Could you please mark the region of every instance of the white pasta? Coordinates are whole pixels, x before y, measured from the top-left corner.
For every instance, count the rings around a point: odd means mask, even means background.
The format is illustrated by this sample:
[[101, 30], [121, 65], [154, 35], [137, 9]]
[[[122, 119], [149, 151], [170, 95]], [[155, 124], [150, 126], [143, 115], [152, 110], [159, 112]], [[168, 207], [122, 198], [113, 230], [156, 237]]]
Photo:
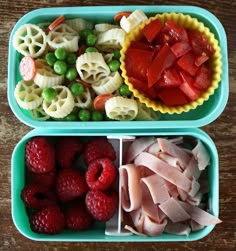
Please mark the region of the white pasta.
[[57, 94], [57, 95], [53, 100], [49, 101], [43, 100], [43, 108], [46, 113], [47, 114], [52, 117], [55, 118], [63, 118], [67, 116], [67, 115], [71, 113], [74, 107], [74, 98], [71, 92], [68, 87], [64, 86], [54, 86], [53, 88], [56, 90]]
[[144, 12], [140, 10], [135, 10], [127, 17], [123, 16], [120, 21], [120, 25], [122, 29], [126, 31], [128, 33], [142, 22], [148, 19]]
[[117, 90], [121, 85], [123, 83], [123, 79], [118, 71], [111, 73], [110, 75], [104, 78], [97, 82], [100, 85], [92, 85], [93, 90], [94, 90], [97, 95], [110, 93], [110, 94]]
[[47, 38], [47, 42], [49, 45], [51, 49], [63, 48], [68, 52], [75, 52], [78, 50], [78, 46], [79, 36], [75, 30], [74, 30], [68, 25], [64, 23], [62, 23], [54, 28], [53, 30], [48, 33]]
[[30, 56], [34, 58], [38, 57], [43, 54], [46, 47], [46, 35], [44, 31], [38, 26], [33, 24], [25, 24], [21, 26], [20, 26], [18, 30], [14, 33], [13, 40], [13, 45], [16, 50], [20, 53], [25, 56]]
[[87, 83], [94, 84], [103, 78], [106, 77], [110, 74], [110, 70], [104, 59], [102, 54], [98, 52], [93, 52], [89, 53], [85, 53], [78, 57], [76, 61], [76, 68], [81, 79], [87, 82]]
[[107, 31], [100, 33], [97, 37], [97, 41], [96, 45], [98, 48], [100, 50], [104, 52], [112, 52], [115, 50], [120, 50], [123, 44], [125, 37], [126, 34], [124, 30], [120, 28], [114, 28]]
[[136, 116], [138, 112], [138, 108], [136, 100], [126, 98], [119, 96], [115, 97], [113, 97], [108, 100], [105, 104], [105, 108], [106, 114], [110, 119], [119, 120], [127, 120], [127, 121], [135, 119]]
[[95, 33], [99, 33], [107, 31], [114, 28], [119, 28], [119, 26], [117, 25], [115, 25], [107, 23], [98, 23], [100, 24], [95, 24]]
[[52, 87], [57, 85], [61, 85], [63, 83], [64, 79], [64, 75], [57, 75], [53, 70], [47, 63], [46, 60], [42, 59], [37, 59], [36, 62], [36, 74], [34, 80], [34, 81], [39, 87], [44, 88]]
[[138, 113], [136, 117], [135, 116], [135, 120], [142, 121], [148, 121], [159, 120], [160, 118], [160, 113], [156, 111], [155, 112], [152, 108], [148, 108], [145, 104], [141, 103], [138, 101], [137, 100], [138, 108]]
[[42, 90], [42, 89], [38, 87], [35, 83], [31, 81], [29, 82], [22, 80], [17, 83], [17, 84], [14, 91], [14, 97], [15, 97], [17, 102], [21, 108], [28, 110], [31, 110], [36, 108], [41, 105], [43, 100], [41, 96]]
[[85, 88], [84, 92], [80, 95], [78, 96], [74, 96], [75, 102], [75, 106], [81, 108], [90, 108], [92, 105], [92, 100], [91, 93], [89, 89], [90, 88]]
[[36, 108], [29, 111], [32, 117], [37, 120], [42, 121], [48, 120], [51, 117], [48, 114], [47, 115], [43, 109], [42, 105], [40, 105], [40, 106]]
[[71, 19], [68, 19], [63, 22], [65, 23], [73, 29], [79, 34], [80, 31], [86, 29], [93, 29], [93, 23], [81, 18], [75, 18]]

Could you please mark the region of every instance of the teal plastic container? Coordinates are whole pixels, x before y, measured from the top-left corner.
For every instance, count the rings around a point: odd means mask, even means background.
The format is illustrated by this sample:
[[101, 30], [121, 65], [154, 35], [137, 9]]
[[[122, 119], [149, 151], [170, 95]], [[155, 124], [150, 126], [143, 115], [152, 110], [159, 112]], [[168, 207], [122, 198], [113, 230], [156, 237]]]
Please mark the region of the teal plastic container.
[[[190, 6], [156, 6], [150, 5], [148, 6], [108, 6], [74, 7], [45, 8], [32, 11], [25, 15], [17, 22], [12, 31], [9, 42], [8, 86], [8, 98], [10, 106], [14, 114], [20, 121], [29, 126], [35, 128], [41, 127], [46, 128], [62, 128], [97, 131], [111, 130], [112, 132], [127, 129], [137, 130], [161, 128], [181, 128], [200, 127], [208, 124], [215, 120], [223, 111], [227, 103], [229, 93], [227, 43], [225, 31], [221, 23], [213, 14], [206, 10], [198, 7]], [[17, 83], [20, 79], [19, 70], [20, 54], [12, 47], [12, 39], [15, 32], [20, 26], [26, 23], [34, 23], [34, 24], [53, 21], [60, 15], [63, 15], [67, 18], [82, 17], [95, 23], [108, 22], [113, 22], [113, 18], [116, 13], [120, 11], [132, 11], [137, 9], [141, 9], [149, 16], [153, 16], [157, 13], [170, 12], [179, 12], [190, 15], [196, 18], [205, 24], [215, 36], [218, 40], [222, 51], [222, 60], [223, 70], [222, 79], [217, 90], [208, 100], [194, 110], [184, 113], [171, 115], [167, 114], [163, 114], [160, 120], [156, 121], [123, 121], [81, 122], [41, 121], [34, 120], [27, 111], [19, 107], [14, 97], [14, 90]]]
[[[48, 129], [34, 129], [23, 137], [15, 148], [12, 157], [12, 178], [11, 176], [12, 184], [11, 190], [12, 192], [12, 215], [14, 223], [20, 233], [30, 239], [38, 241], [44, 241], [87, 242], [157, 242], [192, 241], [200, 239], [209, 234], [213, 229], [215, 225], [208, 226], [196, 232], [191, 232], [189, 236], [181, 236], [164, 233], [157, 237], [145, 237], [133, 235], [126, 236], [122, 235], [118, 236], [105, 235], [105, 224], [98, 224], [89, 230], [78, 232], [65, 230], [59, 234], [55, 235], [38, 234], [33, 232], [30, 228], [28, 217], [25, 206], [22, 201], [20, 195], [25, 183], [25, 178], [26, 174], [24, 154], [25, 154], [25, 143], [32, 137], [42, 135], [52, 138], [59, 136], [78, 136], [84, 139], [93, 136], [109, 136], [105, 133], [94, 133], [78, 132], [78, 130]], [[113, 137], [124, 136], [185, 136], [189, 136], [201, 140], [206, 147], [210, 154], [211, 160], [208, 169], [209, 197], [209, 205], [210, 213], [217, 217], [219, 214], [219, 177], [218, 154], [214, 143], [208, 135], [199, 129], [190, 128], [192, 129], [167, 129], [151, 130], [145, 133], [129, 133], [131, 132], [113, 133], [108, 135]]]

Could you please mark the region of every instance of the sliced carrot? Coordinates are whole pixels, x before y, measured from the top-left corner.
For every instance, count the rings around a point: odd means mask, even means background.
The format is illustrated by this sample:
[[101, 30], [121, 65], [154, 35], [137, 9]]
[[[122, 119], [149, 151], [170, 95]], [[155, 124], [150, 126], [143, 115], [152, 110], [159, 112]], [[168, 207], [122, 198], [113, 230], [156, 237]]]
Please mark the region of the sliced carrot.
[[32, 81], [34, 79], [36, 72], [36, 65], [35, 61], [32, 57], [28, 56], [26, 56], [21, 59], [19, 67], [20, 74], [23, 80], [28, 81]]
[[133, 12], [127, 11], [121, 11], [123, 12], [118, 12], [114, 17], [114, 21], [118, 23], [119, 23], [121, 19], [123, 16], [127, 17]]
[[51, 31], [57, 26], [62, 23], [65, 19], [66, 18], [62, 15], [63, 16], [60, 16], [51, 23], [46, 30], [46, 34], [47, 33]]
[[106, 101], [107, 101], [114, 96], [111, 94], [102, 94], [97, 96], [96, 96], [93, 103], [94, 107], [94, 109], [98, 110], [99, 111], [105, 111], [105, 105]]

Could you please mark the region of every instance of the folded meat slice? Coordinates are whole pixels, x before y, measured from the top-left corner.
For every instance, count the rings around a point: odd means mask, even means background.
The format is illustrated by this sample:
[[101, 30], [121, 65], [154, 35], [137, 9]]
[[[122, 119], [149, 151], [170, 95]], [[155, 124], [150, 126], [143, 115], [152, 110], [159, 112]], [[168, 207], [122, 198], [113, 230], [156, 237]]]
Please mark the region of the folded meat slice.
[[145, 151], [151, 154], [156, 155], [160, 152], [160, 147], [157, 141], [156, 140], [153, 144], [148, 147]]
[[163, 233], [164, 230], [166, 225], [167, 225], [167, 220], [165, 217], [162, 222], [159, 223], [152, 220], [150, 217], [146, 216], [144, 217], [143, 232], [143, 233], [148, 235], [149, 236], [157, 236]]
[[199, 139], [197, 144], [192, 151], [193, 154], [198, 163], [198, 166], [199, 170], [203, 170], [208, 166], [210, 161], [210, 157], [209, 153], [203, 143], [202, 143]]
[[138, 168], [133, 164], [128, 164], [126, 165], [122, 165], [119, 170], [120, 174], [121, 198], [121, 204], [123, 209], [127, 212], [129, 212], [138, 208], [141, 206], [142, 195], [142, 191], [140, 183], [140, 173]]
[[189, 162], [191, 158], [189, 154], [180, 147], [166, 139], [162, 138], [159, 138], [157, 139], [160, 146], [161, 151], [169, 154], [170, 155], [179, 159], [180, 165], [182, 169], [185, 169]]
[[153, 175], [143, 178], [141, 180], [147, 187], [150, 193], [152, 200], [154, 204], [161, 203], [170, 198], [169, 191], [168, 193], [168, 188], [165, 183], [165, 180], [162, 178], [157, 174], [153, 174]]
[[159, 205], [159, 207], [167, 216], [171, 221], [175, 223], [176, 222], [180, 222], [185, 221], [191, 218], [190, 216], [184, 209], [177, 201], [177, 200], [172, 197], [163, 203]]
[[222, 222], [220, 219], [209, 213], [196, 206], [190, 204], [185, 202], [179, 201], [178, 200], [179, 205], [190, 215], [192, 220], [193, 220], [199, 224], [205, 226], [211, 225], [213, 224], [217, 224]]
[[184, 174], [190, 179], [195, 178], [197, 181], [201, 174], [201, 172], [198, 167], [198, 163], [194, 156], [193, 156], [187, 166], [184, 171]]
[[163, 152], [162, 152], [158, 154], [158, 157], [162, 160], [166, 162], [168, 164], [174, 167], [180, 171], [182, 171], [181, 167], [180, 166], [179, 159]]
[[128, 164], [131, 163], [134, 159], [136, 157], [142, 152], [154, 143], [156, 142], [156, 138], [154, 137], [141, 137], [136, 139], [131, 143], [131, 144], [128, 149], [126, 153], [125, 154], [124, 159], [124, 163]]
[[180, 188], [187, 192], [191, 191], [192, 182], [184, 175], [179, 171], [158, 158], [148, 153], [144, 152], [134, 159], [136, 160], [134, 161], [135, 165], [140, 165], [145, 166], [147, 167], [160, 176]]

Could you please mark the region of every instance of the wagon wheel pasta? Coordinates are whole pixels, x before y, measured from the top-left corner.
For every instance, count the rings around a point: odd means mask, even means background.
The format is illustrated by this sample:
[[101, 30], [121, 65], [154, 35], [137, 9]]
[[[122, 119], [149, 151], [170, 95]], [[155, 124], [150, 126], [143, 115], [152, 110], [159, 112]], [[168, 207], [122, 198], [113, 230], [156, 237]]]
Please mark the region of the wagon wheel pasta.
[[100, 24], [95, 24], [95, 32], [98, 33], [104, 32], [114, 28], [119, 28], [119, 26], [117, 25], [115, 25], [107, 23], [98, 23]]
[[98, 35], [96, 46], [102, 51], [107, 52], [112, 52], [115, 50], [120, 50], [124, 41], [125, 36], [126, 34], [124, 30], [120, 28], [114, 28], [107, 31], [103, 32], [99, 34]]
[[41, 88], [37, 86], [34, 82], [31, 81], [29, 82], [22, 80], [17, 83], [17, 84], [14, 91], [14, 95], [16, 99], [16, 100], [20, 107], [27, 110], [31, 110], [36, 108], [42, 104], [43, 100], [41, 96], [42, 90]]
[[155, 111], [151, 108], [149, 108], [144, 104], [138, 101], [137, 100], [138, 108], [138, 113], [136, 117], [135, 116], [135, 120], [141, 121], [150, 120], [150, 121], [153, 120], [159, 120], [160, 118], [160, 113]]
[[81, 18], [72, 18], [74, 19], [69, 19], [64, 21], [64, 23], [66, 23], [68, 25], [79, 34], [80, 31], [86, 29], [93, 29], [93, 23], [88, 21]]
[[42, 121], [48, 120], [50, 117], [43, 109], [42, 105], [40, 105], [40, 106], [36, 108], [29, 111], [32, 117], [37, 120]]
[[136, 100], [130, 99], [129, 99], [119, 96], [115, 97], [113, 97], [108, 100], [105, 104], [105, 110], [108, 117], [115, 120], [133, 120], [136, 116], [138, 112], [138, 108]]
[[33, 58], [40, 57], [38, 56], [42, 55], [46, 47], [46, 35], [44, 31], [38, 26], [33, 24], [24, 24], [16, 31], [13, 37], [13, 45], [16, 50], [20, 53], [25, 56], [30, 56]]
[[78, 96], [74, 96], [75, 102], [75, 106], [81, 108], [87, 108], [91, 107], [92, 103], [92, 98], [91, 93], [89, 89], [90, 88], [85, 88], [84, 92], [80, 95]]
[[74, 98], [71, 92], [68, 87], [64, 86], [60, 85], [62, 86], [54, 86], [53, 88], [56, 90], [57, 94], [57, 95], [53, 100], [49, 101], [43, 100], [43, 108], [46, 113], [50, 116], [54, 118], [63, 118], [69, 114], [73, 110], [74, 106]]
[[78, 46], [79, 36], [75, 30], [74, 30], [68, 25], [64, 23], [62, 23], [54, 28], [53, 30], [48, 33], [47, 38], [47, 42], [51, 49], [63, 48], [68, 52], [75, 52], [78, 50]]
[[110, 75], [102, 79], [99, 82], [98, 81], [99, 85], [92, 85], [93, 90], [94, 90], [97, 95], [103, 94], [110, 93], [110, 94], [117, 90], [121, 85], [123, 82], [123, 80], [119, 72], [117, 71], [110, 74]]
[[101, 80], [102, 78], [106, 77], [110, 74], [110, 70], [104, 59], [102, 54], [98, 52], [93, 52], [89, 53], [85, 53], [78, 57], [76, 61], [76, 68], [81, 79], [91, 84], [95, 84]]
[[43, 88], [47, 88], [62, 84], [64, 80], [64, 75], [57, 75], [53, 70], [46, 62], [46, 60], [42, 59], [37, 59], [36, 62], [36, 74], [34, 80], [34, 81], [39, 87]]

